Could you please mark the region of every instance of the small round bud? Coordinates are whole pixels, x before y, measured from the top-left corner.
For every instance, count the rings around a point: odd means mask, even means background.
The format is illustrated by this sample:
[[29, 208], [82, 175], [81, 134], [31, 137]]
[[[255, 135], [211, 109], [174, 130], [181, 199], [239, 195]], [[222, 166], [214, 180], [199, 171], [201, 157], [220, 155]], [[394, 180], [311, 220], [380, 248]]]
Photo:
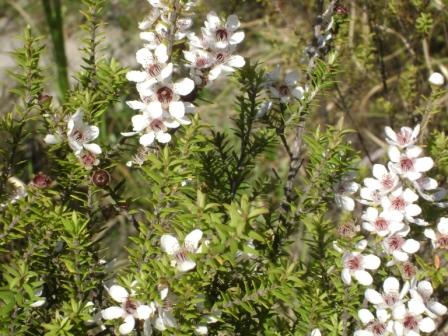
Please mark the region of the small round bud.
[[41, 94], [38, 100], [40, 105], [46, 108], [47, 108], [51, 105], [53, 97], [49, 95], [45, 94]]
[[345, 16], [346, 15], [348, 14], [348, 10], [345, 6], [339, 5], [337, 7], [336, 5], [335, 12], [336, 14]]
[[111, 180], [111, 176], [110, 175], [107, 171], [102, 169], [99, 169], [94, 171], [91, 177], [91, 180], [93, 184], [101, 188], [108, 186]]
[[433, 72], [428, 79], [430, 83], [436, 86], [442, 86], [444, 83], [444, 79], [443, 75], [437, 72]]
[[357, 231], [359, 231], [356, 226], [353, 223], [349, 222], [345, 222], [347, 223], [343, 223], [338, 226], [337, 231], [340, 236], [346, 238], [353, 238], [356, 234]]
[[32, 181], [32, 184], [36, 187], [42, 189], [47, 188], [51, 185], [52, 181], [52, 179], [48, 176], [45, 174], [41, 172], [40, 172], [36, 175], [35, 175]]

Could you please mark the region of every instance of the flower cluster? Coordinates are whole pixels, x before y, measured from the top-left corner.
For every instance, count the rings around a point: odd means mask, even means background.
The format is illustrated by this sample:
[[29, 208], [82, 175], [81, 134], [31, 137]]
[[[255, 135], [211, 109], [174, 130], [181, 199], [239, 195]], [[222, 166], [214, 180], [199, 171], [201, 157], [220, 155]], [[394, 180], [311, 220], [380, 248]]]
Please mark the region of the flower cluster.
[[[403, 280], [402, 287], [400, 291], [400, 280], [391, 276], [384, 280], [382, 293], [370, 287], [365, 292], [365, 299], [375, 307], [376, 315], [366, 309], [361, 309], [358, 315], [365, 328], [355, 332], [356, 336], [403, 335], [418, 335], [422, 332], [431, 332], [435, 330], [434, 319], [446, 313], [446, 307], [431, 298], [433, 291], [431, 283], [427, 281], [416, 282], [417, 269], [410, 261], [412, 255], [419, 251], [421, 242], [410, 237], [413, 225], [424, 226], [430, 225], [420, 217], [422, 210], [418, 203], [419, 195], [426, 200], [435, 200], [443, 193], [435, 180], [425, 175], [435, 164], [430, 157], [422, 156], [423, 150], [416, 145], [420, 129], [418, 125], [413, 129], [403, 126], [398, 133], [387, 127], [385, 128], [386, 140], [389, 144], [388, 153], [389, 161], [387, 165], [373, 164], [372, 177], [365, 178], [360, 189], [358, 202], [365, 207], [361, 216], [362, 228], [367, 235], [372, 235], [370, 241], [371, 249], [377, 254], [362, 255], [360, 251], [366, 249], [368, 244], [366, 238], [358, 244], [357, 252], [344, 252], [342, 278], [345, 284], [350, 284], [352, 275], [361, 285], [370, 286], [374, 279], [365, 269], [378, 269], [382, 261], [378, 256], [386, 257], [385, 267], [399, 266]], [[347, 186], [337, 193], [338, 203], [346, 210], [352, 211], [356, 207], [352, 196], [358, 189], [353, 181], [343, 181], [338, 185]], [[447, 248], [448, 219], [442, 218], [438, 225], [438, 234], [432, 229], [426, 229], [424, 233], [426, 237], [430, 238], [434, 247]], [[436, 191], [436, 194], [426, 194], [431, 191]], [[388, 273], [392, 274], [393, 270], [389, 269]]]
[[[99, 164], [98, 155], [102, 153], [101, 147], [92, 141], [97, 139], [99, 135], [99, 128], [96, 126], [86, 124], [83, 120], [84, 113], [80, 108], [69, 119], [67, 123], [66, 136], [69, 145], [75, 155], [80, 161], [86, 169], [91, 169]], [[44, 140], [47, 144], [56, 144], [62, 142], [64, 138], [63, 132], [57, 132], [54, 134], [47, 134]]]
[[214, 11], [207, 14], [207, 18], [202, 29], [202, 36], [200, 37], [193, 33], [188, 35], [189, 43], [189, 50], [184, 52], [184, 56], [187, 61], [190, 69], [190, 75], [198, 86], [202, 87], [215, 80], [222, 74], [226, 74], [231, 73], [245, 65], [245, 61], [243, 57], [234, 53], [238, 44], [244, 40], [245, 35], [243, 31], [239, 31], [240, 25], [240, 21], [236, 15], [230, 15], [224, 22]]

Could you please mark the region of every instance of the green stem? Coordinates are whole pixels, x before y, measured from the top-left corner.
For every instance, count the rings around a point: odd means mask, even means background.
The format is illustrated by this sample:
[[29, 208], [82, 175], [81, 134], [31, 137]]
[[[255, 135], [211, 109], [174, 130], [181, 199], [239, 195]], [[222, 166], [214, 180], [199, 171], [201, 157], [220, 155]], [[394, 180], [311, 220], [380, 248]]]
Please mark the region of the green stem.
[[63, 23], [61, 12], [61, 0], [41, 0], [43, 7], [47, 24], [52, 41], [54, 58], [56, 65], [58, 84], [59, 97], [62, 101], [69, 88], [67, 65], [67, 60], [65, 50]]

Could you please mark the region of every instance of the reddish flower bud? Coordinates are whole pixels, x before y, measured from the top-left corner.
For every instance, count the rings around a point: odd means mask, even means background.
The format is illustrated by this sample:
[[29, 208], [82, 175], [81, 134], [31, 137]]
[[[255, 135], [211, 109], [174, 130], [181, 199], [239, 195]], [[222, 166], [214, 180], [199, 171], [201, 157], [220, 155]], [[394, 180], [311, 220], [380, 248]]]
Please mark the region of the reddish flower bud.
[[345, 16], [346, 15], [348, 14], [348, 10], [345, 6], [339, 5], [337, 6], [336, 6], [335, 10], [336, 14]]
[[97, 169], [99, 170], [95, 170], [92, 175], [91, 178], [92, 183], [101, 188], [108, 186], [111, 180], [111, 176], [110, 175], [107, 171], [102, 169]]
[[39, 104], [43, 106], [48, 108], [51, 105], [52, 101], [52, 96], [45, 94], [43, 94], [39, 96]]
[[48, 176], [45, 174], [41, 172], [40, 172], [36, 175], [35, 175], [32, 181], [32, 183], [35, 187], [43, 189], [48, 187], [51, 185], [52, 181], [52, 179]]
[[409, 279], [413, 278], [416, 274], [417, 273], [417, 269], [415, 266], [415, 265], [410, 262], [404, 262], [402, 265], [403, 278], [405, 279]]

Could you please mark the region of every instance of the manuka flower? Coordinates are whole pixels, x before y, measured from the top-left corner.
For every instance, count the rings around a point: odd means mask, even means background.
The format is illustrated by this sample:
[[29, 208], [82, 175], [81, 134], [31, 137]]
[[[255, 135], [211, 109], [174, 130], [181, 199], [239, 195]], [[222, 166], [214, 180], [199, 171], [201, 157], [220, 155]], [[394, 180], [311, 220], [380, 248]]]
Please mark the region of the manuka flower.
[[384, 251], [388, 254], [392, 255], [394, 259], [388, 262], [387, 266], [395, 265], [396, 261], [401, 262], [406, 262], [409, 258], [409, 254], [413, 254], [417, 252], [420, 248], [420, 243], [413, 239], [407, 239], [405, 238], [409, 232], [410, 228], [408, 226], [402, 230], [392, 234], [384, 239], [382, 243], [383, 245]]
[[137, 51], [136, 56], [137, 62], [142, 65], [144, 71], [131, 71], [127, 73], [126, 78], [130, 81], [138, 83], [147, 82], [153, 83], [164, 80], [170, 77], [173, 71], [173, 63], [166, 63], [168, 60], [167, 47], [161, 43], [154, 51], [154, 53], [149, 49], [145, 47]]
[[392, 213], [385, 211], [380, 213], [376, 208], [370, 207], [364, 212], [362, 218], [364, 221], [362, 225], [363, 229], [377, 234], [382, 237], [386, 236], [390, 234], [398, 231], [404, 228], [404, 223], [402, 223], [403, 216], [400, 214]]
[[155, 312], [154, 302], [149, 305], [144, 305], [137, 301], [131, 298], [131, 296], [126, 289], [118, 285], [113, 285], [107, 290], [114, 301], [121, 304], [121, 306], [114, 306], [107, 308], [101, 312], [103, 319], [108, 320], [119, 319], [123, 319], [124, 323], [120, 325], [119, 330], [120, 334], [126, 335], [132, 332], [135, 326], [135, 319], [146, 320], [150, 318]]
[[434, 248], [438, 248], [448, 250], [448, 218], [442, 217], [439, 221], [437, 225], [437, 232], [433, 229], [427, 229], [424, 231], [424, 235], [431, 240], [432, 245]]
[[402, 176], [412, 181], [414, 181], [422, 177], [422, 173], [429, 171], [433, 167], [434, 163], [431, 157], [419, 157], [422, 152], [422, 148], [415, 146], [407, 147], [404, 153], [401, 153], [396, 146], [391, 146], [388, 151], [389, 157], [392, 163], [391, 168], [396, 172]]
[[147, 147], [153, 144], [156, 139], [160, 143], [168, 143], [171, 139], [171, 135], [167, 133], [169, 122], [167, 123], [163, 117], [155, 118], [145, 114], [141, 115], [136, 115], [132, 117], [133, 132], [122, 132], [122, 136], [132, 136], [140, 133], [139, 143], [143, 146]]
[[365, 286], [368, 286], [372, 284], [373, 280], [372, 276], [365, 270], [374, 270], [378, 269], [381, 263], [380, 258], [372, 254], [366, 255], [362, 255], [361, 253], [365, 248], [368, 242], [362, 241], [364, 243], [358, 243], [359, 251], [349, 252], [345, 252], [343, 256], [343, 261], [342, 280], [346, 285], [350, 285], [353, 277], [361, 284]]
[[414, 145], [417, 140], [420, 130], [420, 125], [417, 125], [414, 129], [407, 127], [402, 127], [399, 132], [395, 132], [389, 127], [385, 127], [386, 139], [387, 142], [392, 145], [401, 148], [405, 148]]
[[353, 211], [355, 206], [355, 202], [351, 195], [356, 193], [359, 188], [359, 184], [352, 181], [348, 178], [344, 178], [334, 186], [335, 193], [335, 202], [338, 207], [348, 211]]
[[204, 24], [206, 26], [202, 28], [202, 33], [205, 40], [214, 47], [218, 49], [224, 49], [230, 46], [234, 46], [242, 42], [245, 36], [244, 32], [236, 30], [240, 27], [240, 23], [238, 17], [235, 15], [231, 15], [228, 17], [226, 22], [224, 22], [219, 18], [215, 12], [211, 12], [207, 14], [207, 19]]
[[444, 305], [438, 302], [433, 298], [431, 297], [434, 291], [432, 286], [430, 282], [425, 280], [418, 282], [414, 280], [411, 286], [410, 293], [412, 298], [422, 301], [426, 308], [426, 312], [428, 316], [434, 318], [445, 315], [447, 312], [447, 307]]
[[395, 189], [399, 183], [399, 179], [397, 175], [393, 172], [388, 170], [384, 165], [379, 164], [375, 164], [372, 170], [372, 174], [374, 178], [369, 177], [364, 179], [364, 183], [365, 187], [361, 189], [360, 193], [362, 198], [374, 201], [378, 198], [374, 195], [383, 195]]
[[420, 207], [416, 204], [414, 204], [419, 198], [417, 194], [409, 188], [403, 189], [401, 186], [386, 196], [382, 197], [381, 202], [382, 207], [387, 211], [392, 212], [390, 213], [396, 212], [397, 216], [403, 215], [409, 222], [414, 223], [415, 221], [413, 217], [418, 216], [422, 211]]
[[395, 307], [392, 314], [394, 322], [394, 331], [396, 335], [411, 336], [419, 336], [421, 331], [425, 333], [429, 333], [435, 330], [435, 324], [433, 320], [429, 317], [423, 317], [422, 315], [426, 309], [422, 301], [416, 299], [412, 299], [408, 301], [407, 306], [403, 303]]
[[381, 293], [369, 287], [365, 292], [365, 297], [367, 301], [374, 305], [376, 309], [393, 309], [397, 305], [402, 303], [402, 301], [409, 291], [410, 285], [409, 281], [406, 281], [403, 285], [403, 287], [400, 292], [400, 284], [398, 279], [394, 277], [389, 277], [384, 280], [383, 286], [383, 292]]
[[297, 84], [300, 77], [299, 73], [295, 71], [290, 72], [285, 75], [284, 79], [281, 78], [280, 69], [278, 65], [274, 70], [266, 75], [268, 87], [270, 91], [272, 98], [279, 99], [283, 103], [288, 103], [293, 98], [297, 99], [301, 99], [305, 93], [305, 89]]
[[71, 116], [68, 122], [67, 128], [67, 132], [68, 142], [70, 147], [78, 157], [82, 153], [84, 149], [95, 155], [101, 154], [102, 151], [99, 145], [91, 142], [98, 138], [99, 134], [99, 127], [89, 125], [83, 122], [83, 112], [79, 109], [75, 114]]
[[369, 310], [365, 309], [358, 310], [358, 316], [361, 321], [365, 327], [363, 329], [355, 331], [354, 336], [377, 336], [390, 335], [393, 330], [393, 321], [390, 320], [390, 315], [384, 310], [376, 311], [376, 318]]
[[168, 254], [172, 259], [172, 265], [177, 267], [180, 272], [186, 272], [191, 270], [196, 267], [196, 263], [192, 260], [190, 256], [191, 254], [200, 253], [201, 249], [199, 245], [199, 241], [201, 240], [203, 234], [201, 230], [195, 229], [186, 236], [184, 241], [184, 245], [180, 247], [179, 241], [174, 236], [166, 234], [161, 237], [161, 244], [162, 250]]

